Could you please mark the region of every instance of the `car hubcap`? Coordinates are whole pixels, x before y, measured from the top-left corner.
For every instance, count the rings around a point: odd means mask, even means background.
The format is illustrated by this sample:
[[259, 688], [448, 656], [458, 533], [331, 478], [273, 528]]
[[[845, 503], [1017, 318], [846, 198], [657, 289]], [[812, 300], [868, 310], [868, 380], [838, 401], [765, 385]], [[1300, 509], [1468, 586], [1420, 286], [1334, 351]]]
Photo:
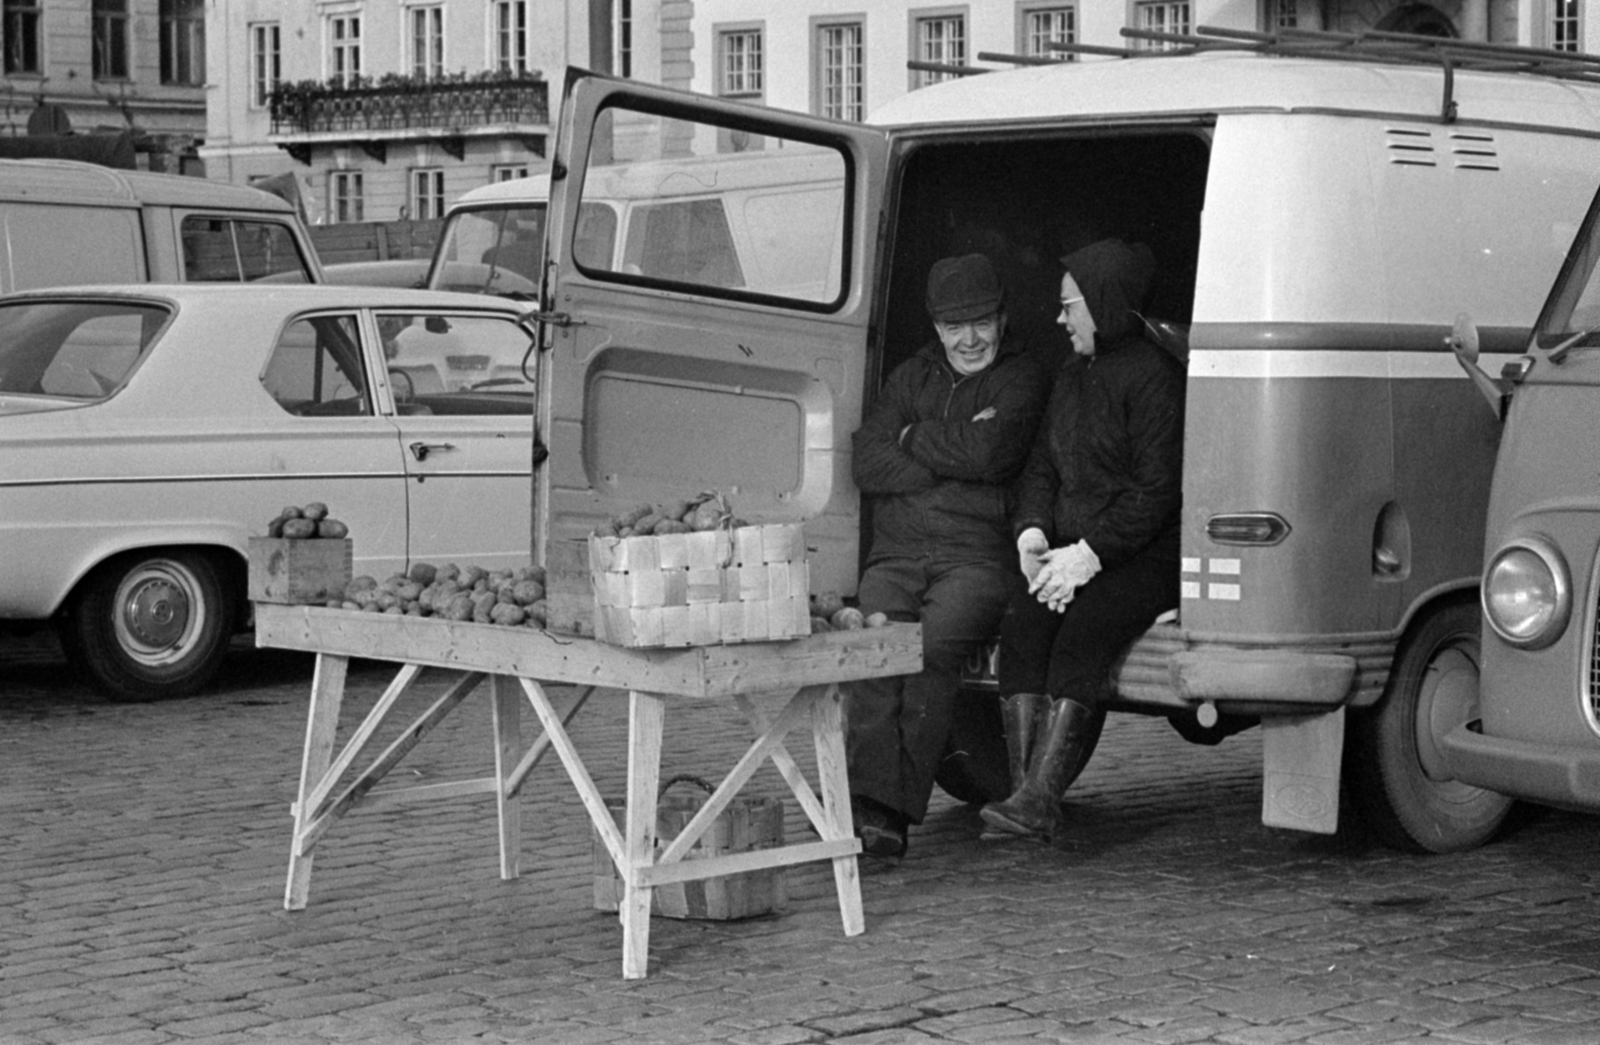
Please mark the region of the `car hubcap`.
[[119, 601], [118, 632], [129, 652], [142, 657], [157, 656], [179, 647], [189, 635], [192, 613], [190, 593], [180, 578], [157, 566], [149, 566], [130, 576], [123, 586]]

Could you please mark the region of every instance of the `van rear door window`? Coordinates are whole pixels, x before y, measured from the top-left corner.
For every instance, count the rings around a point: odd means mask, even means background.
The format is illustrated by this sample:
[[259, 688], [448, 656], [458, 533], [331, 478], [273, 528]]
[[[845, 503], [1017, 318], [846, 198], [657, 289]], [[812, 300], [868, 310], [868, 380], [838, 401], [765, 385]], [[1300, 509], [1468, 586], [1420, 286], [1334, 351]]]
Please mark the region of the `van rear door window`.
[[180, 232], [184, 259], [185, 282], [244, 282], [281, 274], [284, 282], [309, 282], [309, 272], [297, 248], [290, 227], [283, 223], [190, 215], [183, 218]]
[[[572, 258], [586, 275], [622, 281], [665, 284], [715, 296], [780, 298], [824, 305], [838, 300], [848, 259], [844, 231], [848, 162], [842, 150], [767, 133], [754, 134], [732, 127], [615, 107], [603, 110], [596, 121], [594, 158], [581, 186], [582, 205], [588, 214], [619, 216], [623, 227], [613, 236], [580, 227], [572, 245]], [[620, 259], [610, 249], [619, 238], [623, 248]]]

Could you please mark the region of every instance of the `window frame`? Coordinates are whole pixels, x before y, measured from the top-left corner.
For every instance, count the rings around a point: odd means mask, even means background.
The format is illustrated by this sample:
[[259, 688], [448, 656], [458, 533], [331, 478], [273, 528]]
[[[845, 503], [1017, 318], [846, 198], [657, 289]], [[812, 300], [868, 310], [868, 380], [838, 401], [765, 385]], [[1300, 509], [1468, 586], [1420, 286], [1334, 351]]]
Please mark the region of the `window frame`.
[[363, 12], [357, 9], [327, 13], [324, 17], [326, 80], [329, 84], [348, 85], [358, 81], [362, 75], [362, 50]]
[[[812, 78], [811, 107], [813, 113], [824, 117], [862, 123], [867, 107], [867, 65], [866, 12], [861, 13], [815, 16], [811, 17], [810, 36], [812, 47]], [[849, 81], [850, 64], [844, 61], [837, 67], [842, 74], [837, 89], [840, 95], [836, 108], [829, 97], [834, 88], [829, 78], [835, 67], [830, 64], [830, 55], [836, 48], [828, 39], [829, 32], [855, 31], [854, 47], [856, 54], [854, 90], [856, 97], [853, 103], [848, 99], [852, 86]], [[853, 46], [846, 41], [837, 45], [841, 53]]]
[[131, 16], [129, 0], [91, 0], [91, 78], [97, 82], [129, 80], [132, 66], [130, 50], [130, 34]]
[[[967, 5], [918, 8], [908, 11], [908, 53], [913, 61], [933, 62], [940, 64], [967, 64], [971, 39], [971, 20], [970, 9]], [[937, 57], [924, 54], [925, 28], [935, 23], [960, 26], [960, 55], [954, 57], [947, 52]], [[914, 90], [953, 78], [953, 74], [909, 69], [908, 88]], [[948, 43], [940, 50], [949, 51]]]
[[181, 86], [204, 86], [206, 59], [204, 7], [203, 0], [159, 0], [158, 15], [160, 32], [159, 45], [159, 78], [162, 85]]
[[[4, 0], [0, 28], [3, 32], [4, 47], [3, 70], [6, 76], [44, 76], [43, 24], [44, 9], [42, 0]], [[17, 59], [17, 41], [26, 41], [28, 46], [22, 60]]]
[[520, 75], [528, 72], [530, 68], [529, 23], [528, 0], [495, 0], [489, 21], [490, 41], [490, 64], [500, 72]]
[[531, 175], [530, 165], [526, 163], [492, 164], [490, 171], [490, 182], [495, 184], [507, 181], [520, 179]]
[[[1569, 53], [1584, 53], [1585, 25], [1583, 0], [1545, 0], [1544, 10], [1541, 22], [1545, 35], [1547, 49]], [[1569, 3], [1571, 7], [1570, 12], [1564, 9]], [[1570, 31], [1570, 39], [1564, 38]]]
[[328, 208], [327, 219], [330, 224], [350, 224], [364, 222], [364, 171], [357, 169], [337, 169], [329, 171], [327, 204]]
[[438, 79], [445, 73], [446, 26], [445, 5], [439, 2], [407, 4], [404, 8], [406, 59], [412, 76], [427, 79]]
[[613, 74], [625, 78], [631, 78], [634, 74], [634, 19], [633, 0], [612, 0], [612, 61], [611, 70]]
[[[1081, 42], [1081, 15], [1078, 0], [1018, 0], [1016, 7], [1016, 53], [1029, 56], [1050, 58], [1057, 61], [1075, 61], [1079, 57], [1073, 52], [1055, 51], [1047, 47], [1036, 50], [1032, 47], [1035, 36], [1033, 22], [1038, 16], [1066, 14], [1069, 18], [1070, 28], [1066, 42]], [[1048, 39], [1057, 39], [1053, 32]]]
[[[270, 107], [270, 96], [282, 82], [282, 41], [281, 22], [250, 22], [247, 27], [250, 40], [251, 79], [249, 108], [260, 110]], [[266, 46], [270, 37], [270, 49]]]
[[412, 220], [431, 220], [443, 217], [446, 208], [445, 199], [445, 169], [441, 167], [415, 167], [410, 170], [408, 180], [410, 213]]
[[[1177, 34], [1191, 34], [1194, 30], [1194, 0], [1133, 0], [1130, 15], [1130, 24], [1135, 28], [1152, 31]], [[1146, 14], [1159, 9], [1165, 12], [1174, 12], [1181, 7], [1183, 15], [1181, 26], [1176, 25], [1169, 19], [1164, 19], [1161, 26], [1146, 24]], [[1135, 40], [1136, 49], [1162, 51], [1172, 50], [1176, 45], [1169, 42], [1146, 40]]]
[[[765, 99], [765, 52], [766, 30], [764, 21], [721, 23], [714, 25], [716, 93], [719, 97], [759, 102]], [[737, 86], [729, 84], [729, 44], [735, 39], [754, 40], [756, 47], [753, 53], [747, 46], [742, 49], [742, 68], [736, 73], [742, 80]]]

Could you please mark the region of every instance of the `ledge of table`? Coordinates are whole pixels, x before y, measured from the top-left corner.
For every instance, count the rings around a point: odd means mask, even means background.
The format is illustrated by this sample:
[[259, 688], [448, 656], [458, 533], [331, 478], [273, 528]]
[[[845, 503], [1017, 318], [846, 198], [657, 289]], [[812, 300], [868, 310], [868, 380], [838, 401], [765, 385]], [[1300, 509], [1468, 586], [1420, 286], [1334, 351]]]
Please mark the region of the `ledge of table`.
[[309, 606], [255, 603], [256, 645], [524, 677], [549, 682], [599, 686], [690, 697], [719, 698], [736, 694], [914, 673], [922, 668], [921, 625], [893, 624], [878, 628], [831, 632], [788, 640], [668, 649], [627, 649], [587, 638], [524, 628]]

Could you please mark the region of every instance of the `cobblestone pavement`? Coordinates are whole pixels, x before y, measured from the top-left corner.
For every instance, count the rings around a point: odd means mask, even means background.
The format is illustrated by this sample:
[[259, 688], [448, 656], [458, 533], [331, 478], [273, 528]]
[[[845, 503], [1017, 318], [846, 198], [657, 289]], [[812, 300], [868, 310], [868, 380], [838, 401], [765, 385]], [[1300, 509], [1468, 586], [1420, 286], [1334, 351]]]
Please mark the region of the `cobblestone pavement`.
[[[498, 879], [493, 806], [479, 798], [354, 812], [320, 844], [307, 910], [281, 910], [294, 786], [309, 688], [309, 657], [251, 650], [233, 657], [218, 693], [148, 706], [110, 704], [67, 679], [53, 646], [0, 639], [0, 1043], [353, 1042], [730, 1043], [1106, 1042], [1355, 1045], [1371, 1042], [1586, 1043], [1600, 1042], [1600, 837], [1594, 818], [1546, 811], [1476, 853], [1428, 858], [1395, 854], [1350, 835], [1324, 839], [1268, 830], [1259, 823], [1259, 738], [1248, 732], [1213, 748], [1189, 746], [1161, 721], [1116, 716], [1070, 802], [1071, 836], [1054, 846], [981, 841], [975, 811], [940, 795], [900, 867], [863, 870], [867, 933], [845, 938], [825, 864], [790, 869], [788, 906], [781, 915], [736, 923], [655, 919], [647, 980], [623, 981], [619, 923], [593, 908], [590, 837], [580, 804], [553, 757], [535, 769], [524, 805], [523, 877]], [[396, 770], [418, 781], [484, 773], [490, 762], [488, 701], [474, 695]], [[700, 705], [669, 711], [663, 772], [721, 773], [746, 733], [725, 707]], [[573, 736], [603, 792], [622, 793], [626, 702], [603, 693], [573, 722]], [[343, 728], [375, 702], [390, 674], [379, 665], [355, 666]], [[768, 768], [756, 780], [765, 794], [782, 790]], [[787, 830], [804, 830], [791, 797]]]

